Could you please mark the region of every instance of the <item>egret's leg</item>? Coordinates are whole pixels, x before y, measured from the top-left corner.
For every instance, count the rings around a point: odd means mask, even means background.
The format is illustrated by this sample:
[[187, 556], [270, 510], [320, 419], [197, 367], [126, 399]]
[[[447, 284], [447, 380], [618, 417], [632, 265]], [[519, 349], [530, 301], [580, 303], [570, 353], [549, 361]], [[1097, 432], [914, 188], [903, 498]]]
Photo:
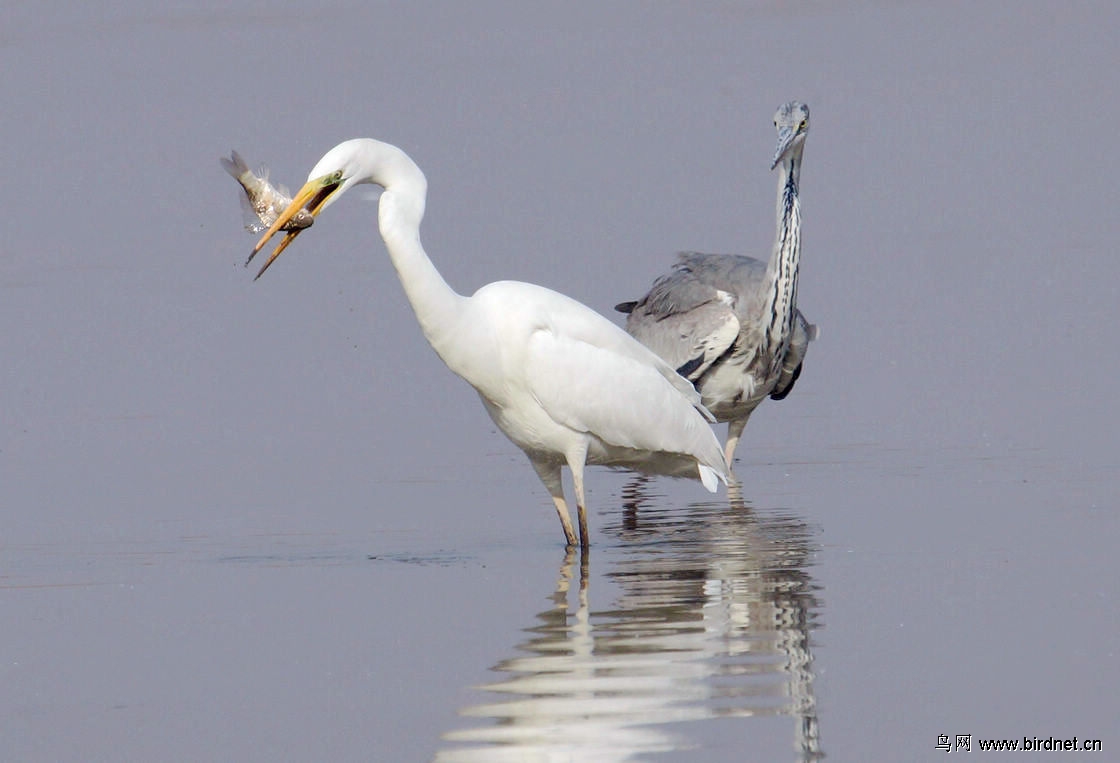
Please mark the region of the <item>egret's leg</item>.
[[571, 452], [567, 454], [568, 465], [572, 473], [575, 496], [577, 507], [577, 515], [580, 532], [580, 541], [581, 549], [589, 549], [590, 539], [588, 527], [583, 477], [583, 472], [586, 461], [587, 449], [587, 443], [585, 442]]
[[560, 464], [546, 461], [540, 461], [530, 458], [531, 463], [542, 482], [550, 494], [552, 498], [564, 532], [568, 546], [573, 548], [576, 544], [576, 538], [567, 506], [564, 498]]
[[580, 534], [580, 541], [581, 549], [585, 549], [589, 548], [590, 542], [586, 506], [586, 501], [584, 497], [583, 478], [583, 464], [579, 464], [578, 468], [572, 468], [573, 477], [573, 481], [577, 504], [577, 516]]
[[724, 451], [725, 459], [732, 477], [734, 480], [733, 469], [733, 460], [735, 451], [749, 418], [749, 414], [741, 419], [733, 420], [728, 424], [728, 432]]

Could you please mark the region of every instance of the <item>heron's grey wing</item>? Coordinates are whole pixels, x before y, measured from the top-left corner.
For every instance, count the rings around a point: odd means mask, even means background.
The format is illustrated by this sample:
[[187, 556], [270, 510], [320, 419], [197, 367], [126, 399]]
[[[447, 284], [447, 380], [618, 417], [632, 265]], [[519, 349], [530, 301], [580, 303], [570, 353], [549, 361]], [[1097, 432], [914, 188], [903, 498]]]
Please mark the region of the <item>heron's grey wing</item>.
[[819, 328], [814, 324], [810, 324], [801, 312], [797, 309], [795, 318], [791, 340], [784, 360], [781, 374], [770, 395], [771, 399], [782, 400], [790, 393], [801, 372], [803, 362], [809, 343], [817, 338]]
[[[695, 252], [681, 252], [679, 256], [678, 268], [691, 274], [693, 278], [712, 287], [736, 295], [736, 311], [744, 331], [749, 331], [757, 326], [760, 320], [759, 312], [764, 296], [764, 286], [767, 264], [757, 259], [740, 255], [710, 254]], [[800, 373], [809, 342], [817, 337], [817, 327], [806, 320], [800, 310], [796, 310], [793, 332], [783, 363], [782, 372], [770, 395], [771, 399], [780, 400], [789, 394]]]
[[646, 295], [635, 303], [619, 305], [619, 309], [629, 313], [626, 326], [629, 333], [652, 350], [687, 379], [695, 380], [733, 344], [739, 333], [740, 324], [735, 312], [735, 296], [698, 281], [687, 270], [677, 269], [657, 280]]
[[748, 256], [731, 254], [716, 254], [687, 251], [678, 253], [677, 272], [686, 272], [698, 282], [733, 294], [741, 299], [752, 296], [762, 288], [767, 266], [765, 262]]
[[614, 309], [629, 314], [638, 311], [660, 318], [677, 313], [686, 312], [716, 299], [733, 302], [739, 316], [744, 315], [744, 301], [750, 301], [765, 276], [766, 264], [753, 258], [737, 255], [678, 252], [678, 261], [672, 270], [655, 281], [646, 295], [639, 300], [620, 303]]

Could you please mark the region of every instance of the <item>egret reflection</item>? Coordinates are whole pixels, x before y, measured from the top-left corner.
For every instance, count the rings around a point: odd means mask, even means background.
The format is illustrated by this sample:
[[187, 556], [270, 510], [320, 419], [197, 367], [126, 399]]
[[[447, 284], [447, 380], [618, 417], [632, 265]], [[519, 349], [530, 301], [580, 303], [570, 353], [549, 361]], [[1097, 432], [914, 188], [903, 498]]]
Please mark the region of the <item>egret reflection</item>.
[[627, 487], [624, 510], [604, 531], [614, 542], [607, 554], [611, 568], [602, 575], [618, 587], [608, 605], [591, 607], [589, 555], [566, 554], [549, 607], [539, 613], [514, 655], [493, 666], [500, 679], [481, 688], [493, 694], [493, 701], [463, 708], [462, 716], [488, 720], [443, 735], [449, 746], [435, 757], [440, 762], [548, 760], [621, 761], [703, 745], [686, 722], [719, 718], [790, 717], [792, 760], [807, 761], [821, 758], [813, 683], [811, 636], [821, 602], [810, 572], [814, 554], [813, 531], [802, 519], [788, 513], [754, 511], [734, 489], [729, 504], [705, 502], [681, 510], [649, 498], [643, 478]]

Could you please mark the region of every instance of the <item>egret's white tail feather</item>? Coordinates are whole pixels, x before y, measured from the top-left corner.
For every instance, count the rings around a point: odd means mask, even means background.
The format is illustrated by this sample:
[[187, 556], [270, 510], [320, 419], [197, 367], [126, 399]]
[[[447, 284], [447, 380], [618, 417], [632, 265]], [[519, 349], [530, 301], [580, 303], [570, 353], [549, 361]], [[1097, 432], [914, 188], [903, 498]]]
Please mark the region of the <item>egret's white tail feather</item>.
[[715, 493], [721, 480], [726, 481], [722, 476], [712, 468], [702, 464], [698, 464], [698, 468], [701, 481], [704, 487], [710, 492]]

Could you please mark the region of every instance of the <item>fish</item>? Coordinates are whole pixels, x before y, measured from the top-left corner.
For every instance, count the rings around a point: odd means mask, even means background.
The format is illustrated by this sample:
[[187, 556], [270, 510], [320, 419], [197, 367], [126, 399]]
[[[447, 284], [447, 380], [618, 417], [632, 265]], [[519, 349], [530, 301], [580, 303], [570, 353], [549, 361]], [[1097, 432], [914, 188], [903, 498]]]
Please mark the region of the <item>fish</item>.
[[[246, 229], [256, 235], [268, 229], [293, 200], [284, 186], [273, 186], [269, 181], [267, 168], [261, 167], [255, 174], [250, 168], [238, 152], [234, 150], [229, 158], [221, 157], [220, 162], [223, 167], [241, 186], [244, 192], [241, 202]], [[301, 209], [287, 222], [280, 229], [284, 231], [302, 230], [314, 224], [314, 217], [305, 209]]]

